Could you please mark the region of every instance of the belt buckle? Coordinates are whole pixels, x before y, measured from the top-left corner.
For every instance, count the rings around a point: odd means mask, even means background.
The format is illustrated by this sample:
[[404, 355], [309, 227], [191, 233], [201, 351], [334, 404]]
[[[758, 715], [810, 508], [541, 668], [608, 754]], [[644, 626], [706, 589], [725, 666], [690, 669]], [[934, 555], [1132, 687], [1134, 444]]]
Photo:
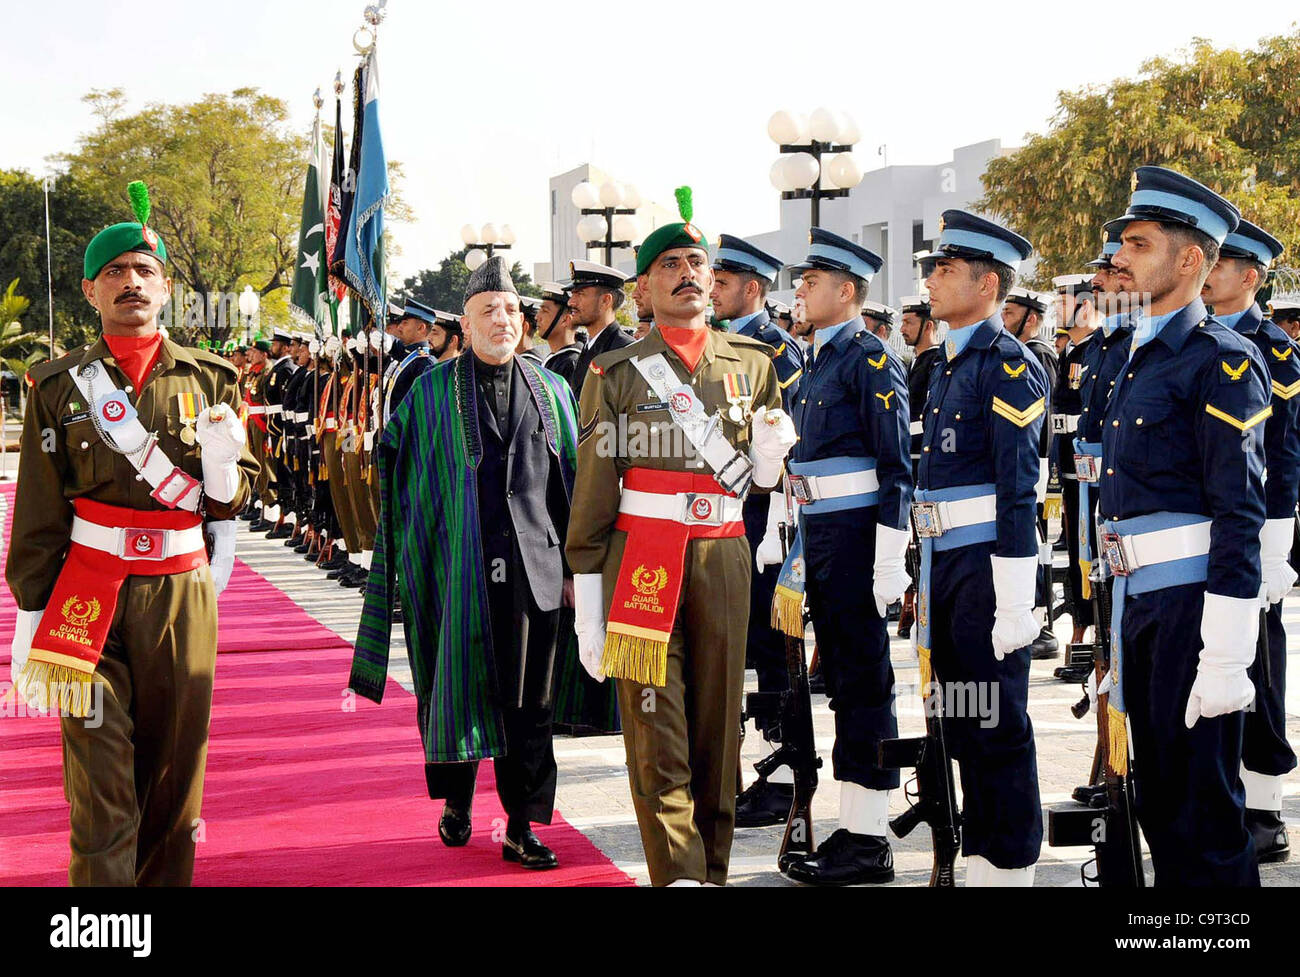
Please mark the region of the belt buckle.
[[170, 554], [170, 538], [168, 530], [133, 527], [119, 529], [118, 553], [123, 559], [134, 560], [159, 561], [167, 559]]
[[1093, 483], [1099, 481], [1100, 469], [1100, 459], [1095, 456], [1075, 453], [1074, 458], [1075, 470], [1077, 478], [1082, 481]]
[[1121, 535], [1112, 531], [1103, 530], [1100, 535], [1100, 542], [1107, 566], [1113, 575], [1125, 577], [1130, 576], [1134, 570], [1123, 549]]
[[1056, 434], [1062, 434], [1071, 433], [1068, 429], [1068, 422], [1071, 415], [1053, 414], [1051, 417], [1051, 433]]
[[723, 490], [737, 497], [742, 498], [746, 495], [752, 483], [753, 464], [747, 456], [738, 451], [721, 469], [716, 472], [714, 477]]
[[685, 512], [682, 520], [685, 525], [723, 525], [723, 497], [719, 495], [700, 493], [685, 493], [684, 504]]
[[176, 508], [178, 504], [188, 493], [202, 484], [198, 480], [188, 475], [177, 466], [170, 472], [151, 493], [151, 497], [168, 508]]
[[943, 535], [944, 530], [940, 515], [938, 502], [913, 502], [911, 508], [913, 521], [918, 537], [927, 538], [937, 538]]
[[789, 478], [791, 493], [795, 502], [802, 505], [810, 504], [815, 501], [813, 495], [809, 476], [790, 474]]

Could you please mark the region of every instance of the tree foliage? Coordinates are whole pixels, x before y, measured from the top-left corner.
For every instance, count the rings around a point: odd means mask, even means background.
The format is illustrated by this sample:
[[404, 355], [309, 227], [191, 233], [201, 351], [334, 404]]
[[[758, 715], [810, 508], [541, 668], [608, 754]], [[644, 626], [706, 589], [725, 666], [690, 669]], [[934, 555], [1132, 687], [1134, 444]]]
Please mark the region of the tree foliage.
[[[394, 297], [394, 302], [410, 298], [439, 310], [459, 314], [462, 310], [464, 292], [471, 274], [464, 261], [470, 247], [464, 247], [447, 255], [436, 269], [427, 269], [405, 279], [399, 294]], [[541, 296], [541, 291], [534, 284], [519, 262], [515, 262], [511, 268], [511, 277], [520, 295]]]
[[1160, 165], [1179, 170], [1222, 193], [1242, 210], [1243, 216], [1268, 229], [1288, 246], [1283, 263], [1300, 264], [1300, 87], [1300, 30], [1264, 39], [1252, 50], [1219, 49], [1199, 38], [1188, 51], [1144, 62], [1136, 79], [1117, 79], [1108, 85], [1058, 94], [1058, 108], [1047, 134], [1030, 136], [1020, 151], [991, 161], [983, 178], [986, 194], [977, 207], [1002, 219], [1033, 242], [1039, 257], [1034, 284], [1040, 286], [1055, 275], [1078, 271], [1100, 251], [1103, 222], [1124, 213], [1131, 192], [1131, 173], [1141, 165]]

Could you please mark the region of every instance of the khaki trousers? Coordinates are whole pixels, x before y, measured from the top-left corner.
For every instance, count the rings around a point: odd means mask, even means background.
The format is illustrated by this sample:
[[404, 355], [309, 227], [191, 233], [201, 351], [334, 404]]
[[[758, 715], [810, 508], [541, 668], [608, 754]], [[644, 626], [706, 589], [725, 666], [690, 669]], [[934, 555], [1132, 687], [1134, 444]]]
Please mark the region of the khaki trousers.
[[[750, 547], [743, 538], [688, 541], [680, 602], [669, 644], [666, 685], [659, 689], [622, 679], [617, 682], [631, 790], [652, 884], [660, 887], [679, 879], [726, 884], [734, 827], [739, 731], [750, 596]], [[621, 564], [627, 534], [618, 530], [612, 531], [603, 578], [606, 607], [610, 604]]]
[[122, 585], [105, 649], [94, 675], [95, 707], [88, 719], [61, 719], [65, 792], [70, 803], [70, 885], [190, 885], [192, 878], [204, 780], [217, 639], [217, 603], [208, 567], [159, 577], [130, 576]]
[[360, 552], [360, 546], [356, 514], [352, 498], [347, 486], [342, 455], [336, 433], [326, 431], [322, 438], [322, 453], [325, 470], [327, 474], [327, 486], [343, 539], [344, 547], [351, 553]]

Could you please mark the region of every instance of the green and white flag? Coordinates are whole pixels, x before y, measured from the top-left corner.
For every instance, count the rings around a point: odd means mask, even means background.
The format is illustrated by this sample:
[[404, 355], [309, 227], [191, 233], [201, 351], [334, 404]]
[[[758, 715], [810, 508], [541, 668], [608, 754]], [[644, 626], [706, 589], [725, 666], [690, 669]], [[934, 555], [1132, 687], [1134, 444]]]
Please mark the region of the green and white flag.
[[311, 154], [309, 160], [301, 216], [298, 257], [294, 275], [290, 300], [290, 314], [300, 323], [311, 326], [319, 335], [332, 333], [331, 303], [328, 289], [327, 254], [325, 228], [326, 196], [327, 188], [322, 178], [325, 154], [319, 113], [313, 127]]

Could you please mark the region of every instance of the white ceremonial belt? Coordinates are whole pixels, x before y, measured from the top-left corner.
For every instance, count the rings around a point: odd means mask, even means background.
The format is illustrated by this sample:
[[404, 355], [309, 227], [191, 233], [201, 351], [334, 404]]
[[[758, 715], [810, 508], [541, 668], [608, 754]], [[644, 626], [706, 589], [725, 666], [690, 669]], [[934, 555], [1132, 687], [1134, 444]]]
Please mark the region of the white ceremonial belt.
[[201, 525], [182, 530], [103, 526], [74, 515], [71, 531], [71, 542], [129, 560], [159, 561], [205, 550], [205, 542]]
[[303, 412], [293, 412], [292, 417], [293, 421], [297, 423], [302, 423], [308, 420], [311, 412], [305, 411]]
[[1110, 532], [1102, 532], [1102, 547], [1112, 571], [1120, 575], [1128, 575], [1141, 568], [1206, 555], [1210, 552], [1211, 522], [1207, 522], [1131, 535], [1121, 535]]
[[732, 496], [709, 493], [680, 493], [666, 494], [647, 492], [625, 488], [621, 494], [619, 512], [632, 516], [672, 521], [687, 525], [719, 525], [743, 521], [743, 500]]
[[264, 405], [247, 405], [247, 412], [248, 416], [261, 416], [268, 413], [268, 408]]
[[267, 415], [277, 415], [283, 413], [283, 405], [266, 405], [264, 410]]
[[879, 491], [878, 475], [874, 469], [865, 470], [832, 475], [790, 475], [791, 483], [798, 479], [803, 488], [797, 493], [797, 501], [805, 504], [850, 496], [873, 494]]
[[919, 536], [936, 538], [948, 531], [974, 525], [995, 522], [997, 517], [996, 495], [990, 494], [961, 500], [918, 502], [912, 504], [915, 525]]
[[333, 431], [337, 429], [337, 421], [334, 417], [329, 417], [324, 420], [324, 430], [329, 431]]
[[1081, 415], [1075, 414], [1068, 415], [1064, 414], [1051, 414], [1051, 433], [1056, 434], [1068, 434], [1077, 432], [1078, 427]]
[[912, 436], [923, 435], [923, 420], [917, 420], [910, 423], [909, 431]]

